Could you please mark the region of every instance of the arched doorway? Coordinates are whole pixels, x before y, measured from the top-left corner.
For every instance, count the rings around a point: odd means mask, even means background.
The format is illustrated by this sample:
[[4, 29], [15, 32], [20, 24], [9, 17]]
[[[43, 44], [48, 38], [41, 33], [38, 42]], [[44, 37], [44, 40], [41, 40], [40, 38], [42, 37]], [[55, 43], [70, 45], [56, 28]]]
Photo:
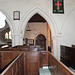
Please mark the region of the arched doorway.
[[[22, 43], [23, 45], [23, 41], [24, 37], [21, 37], [25, 35], [25, 28], [27, 24], [31, 17], [37, 13], [43, 17], [47, 22], [51, 30], [52, 40], [52, 55], [53, 53], [56, 57], [57, 49], [58, 51], [57, 43], [56, 39], [57, 41], [56, 36], [59, 35], [59, 32], [56, 21], [54, 19], [51, 13], [47, 13], [47, 11], [44, 11], [46, 10], [38, 6], [34, 6], [36, 7], [31, 8], [24, 14], [20, 23], [20, 25], [18, 29], [19, 29], [18, 32], [18, 33], [22, 35], [20, 38], [21, 45]], [[58, 56], [60, 56], [60, 52], [59, 51]], [[37, 34], [36, 33], [36, 35], [37, 35]]]
[[35, 44], [38, 45], [42, 48], [44, 49], [42, 50], [46, 50], [46, 39], [44, 35], [43, 34], [39, 34], [36, 38]]
[[[34, 14], [30, 19], [27, 24], [25, 28], [25, 32], [24, 32], [24, 40], [23, 40], [25, 42], [26, 39], [27, 39], [27, 41], [30, 41], [27, 43], [28, 45], [31, 45], [32, 44], [32, 45], [40, 45], [42, 49], [48, 50], [48, 47], [52, 48], [51, 46], [52, 46], [51, 44], [52, 44], [52, 41], [51, 40], [53, 39], [51, 38], [52, 36], [51, 36], [51, 31], [50, 28], [46, 20], [40, 15], [38, 13]], [[26, 44], [26, 43], [23, 43], [23, 44]], [[37, 39], [35, 40], [35, 38]], [[35, 42], [33, 43], [33, 42]], [[39, 33], [39, 34], [38, 33]], [[38, 34], [38, 35], [37, 34]], [[37, 35], [37, 36], [36, 35]], [[36, 37], [35, 36], [36, 36]], [[37, 37], [37, 38], [36, 37]], [[36, 41], [37, 41], [37, 42]]]

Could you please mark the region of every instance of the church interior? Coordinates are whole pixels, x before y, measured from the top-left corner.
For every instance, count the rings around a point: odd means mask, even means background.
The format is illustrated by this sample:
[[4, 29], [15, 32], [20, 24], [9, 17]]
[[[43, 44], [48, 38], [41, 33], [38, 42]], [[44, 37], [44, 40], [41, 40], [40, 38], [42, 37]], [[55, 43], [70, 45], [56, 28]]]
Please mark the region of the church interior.
[[73, 0], [69, 1], [71, 0], [0, 0], [0, 75], [75, 75], [75, 33], [74, 35], [75, 29], [75, 1]]

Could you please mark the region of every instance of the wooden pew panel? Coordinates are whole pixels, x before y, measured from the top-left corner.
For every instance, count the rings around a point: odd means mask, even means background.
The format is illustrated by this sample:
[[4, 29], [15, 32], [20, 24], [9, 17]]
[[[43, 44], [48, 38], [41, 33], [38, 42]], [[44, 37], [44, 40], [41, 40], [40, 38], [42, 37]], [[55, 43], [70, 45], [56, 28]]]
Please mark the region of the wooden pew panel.
[[14, 58], [18, 56], [21, 52], [0, 52], [1, 56], [0, 60], [1, 62], [0, 63], [1, 63], [0, 67], [1, 65], [1, 70], [7, 66], [5, 65], [8, 65]]
[[26, 64], [25, 66], [26, 68], [26, 75], [38, 75], [39, 67], [39, 62], [40, 58], [39, 60], [40, 56], [39, 58], [40, 54], [40, 53], [36, 51], [32, 51], [30, 52], [25, 52], [25, 56], [26, 62], [25, 60]]
[[40, 67], [47, 66], [48, 66], [48, 51], [41, 51], [40, 54]]
[[52, 74], [53, 75], [73, 75], [75, 74], [71, 71], [70, 71], [68, 67], [67, 67], [62, 63], [56, 59], [53, 55], [49, 53], [49, 55], [48, 62], [49, 60], [48, 64], [49, 62], [49, 67]]

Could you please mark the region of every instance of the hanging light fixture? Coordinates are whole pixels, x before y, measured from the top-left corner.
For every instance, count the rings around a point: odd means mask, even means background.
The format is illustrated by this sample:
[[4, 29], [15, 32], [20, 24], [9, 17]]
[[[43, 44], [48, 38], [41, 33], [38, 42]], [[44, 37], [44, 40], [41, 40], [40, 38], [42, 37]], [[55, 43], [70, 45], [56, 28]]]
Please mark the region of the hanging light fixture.
[[6, 16], [0, 11], [0, 28], [3, 28], [5, 25]]
[[31, 31], [30, 27], [29, 26], [29, 22], [26, 29], [26, 31]]

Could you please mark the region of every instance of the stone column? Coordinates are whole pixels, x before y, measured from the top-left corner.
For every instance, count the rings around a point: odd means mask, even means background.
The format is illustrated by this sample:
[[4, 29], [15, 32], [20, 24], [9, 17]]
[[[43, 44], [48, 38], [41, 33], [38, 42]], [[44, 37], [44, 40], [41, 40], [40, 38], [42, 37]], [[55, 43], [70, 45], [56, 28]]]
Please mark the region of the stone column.
[[60, 59], [60, 50], [61, 38], [60, 40], [61, 36], [57, 35], [59, 36], [53, 36], [53, 54], [59, 61]]
[[53, 48], [52, 53], [56, 58], [56, 36], [52, 36], [53, 42]]
[[20, 37], [19, 44], [22, 45], [23, 45], [23, 41], [24, 35], [20, 35]]
[[23, 36], [19, 35], [12, 35], [12, 46], [21, 45], [23, 45]]

